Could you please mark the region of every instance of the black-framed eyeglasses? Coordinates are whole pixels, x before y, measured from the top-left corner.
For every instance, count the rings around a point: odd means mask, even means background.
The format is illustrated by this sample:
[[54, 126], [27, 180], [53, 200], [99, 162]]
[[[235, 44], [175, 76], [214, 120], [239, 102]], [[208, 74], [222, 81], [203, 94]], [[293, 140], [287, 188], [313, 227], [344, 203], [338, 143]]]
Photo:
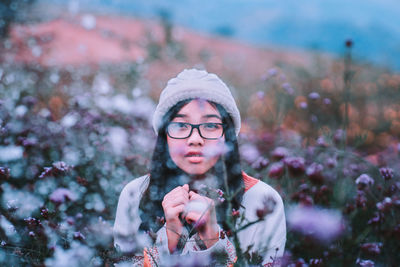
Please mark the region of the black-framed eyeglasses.
[[193, 129], [197, 129], [200, 136], [204, 139], [214, 140], [222, 137], [224, 133], [224, 128], [222, 123], [209, 123], [193, 124], [182, 122], [170, 122], [168, 125], [166, 130], [169, 137], [176, 139], [186, 139], [192, 135]]

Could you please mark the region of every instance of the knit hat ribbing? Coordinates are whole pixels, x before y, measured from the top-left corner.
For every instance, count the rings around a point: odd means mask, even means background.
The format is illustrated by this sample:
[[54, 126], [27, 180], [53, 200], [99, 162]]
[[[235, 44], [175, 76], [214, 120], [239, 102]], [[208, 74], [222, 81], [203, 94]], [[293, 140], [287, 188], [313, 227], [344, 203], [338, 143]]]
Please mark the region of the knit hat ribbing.
[[240, 130], [241, 122], [240, 114], [233, 97], [229, 89], [223, 81], [216, 75], [203, 70], [191, 69], [185, 69], [174, 78], [170, 79], [161, 94], [160, 99], [153, 116], [153, 128], [157, 135], [157, 133], [162, 124], [162, 119], [169, 109], [179, 102], [185, 100], [199, 98], [211, 101], [222, 105], [232, 118], [234, 123], [236, 136], [238, 135]]

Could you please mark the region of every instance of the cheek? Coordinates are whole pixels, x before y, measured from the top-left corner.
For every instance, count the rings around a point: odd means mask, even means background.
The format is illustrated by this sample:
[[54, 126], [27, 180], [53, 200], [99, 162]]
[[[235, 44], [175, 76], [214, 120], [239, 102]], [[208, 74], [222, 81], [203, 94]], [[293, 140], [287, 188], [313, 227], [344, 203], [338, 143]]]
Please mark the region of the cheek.
[[204, 155], [209, 158], [215, 158], [213, 157], [219, 158], [219, 156], [226, 153], [228, 148], [227, 147], [223, 139], [216, 141], [216, 143], [214, 143], [206, 145], [203, 151]]
[[183, 157], [184, 153], [184, 144], [182, 144], [181, 140], [175, 139], [167, 138], [168, 149], [171, 157], [175, 162], [179, 157]]

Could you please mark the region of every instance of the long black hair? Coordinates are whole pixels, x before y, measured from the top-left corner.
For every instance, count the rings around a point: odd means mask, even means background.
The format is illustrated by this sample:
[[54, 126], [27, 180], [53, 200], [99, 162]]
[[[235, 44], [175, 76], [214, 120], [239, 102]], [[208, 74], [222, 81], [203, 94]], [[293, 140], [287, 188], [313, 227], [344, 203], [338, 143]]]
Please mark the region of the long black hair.
[[[140, 201], [139, 210], [142, 222], [140, 229], [155, 232], [163, 223], [163, 214], [162, 201], [165, 195], [175, 187], [183, 185], [187, 176], [173, 161], [170, 156], [167, 141], [166, 129], [170, 121], [175, 117], [182, 107], [193, 99], [189, 99], [179, 102], [168, 111], [163, 118], [163, 122], [158, 132], [158, 135], [154, 150], [150, 167], [150, 179], [148, 187]], [[209, 101], [220, 113], [224, 127], [225, 144], [228, 149], [219, 159], [212, 169], [216, 177], [221, 188], [225, 189], [225, 194], [232, 196], [231, 204], [232, 208], [239, 209], [244, 191], [244, 186], [237, 140], [233, 121], [231, 117], [221, 105], [213, 102]], [[227, 231], [226, 219], [228, 204], [226, 200], [219, 205], [216, 206], [217, 220], [222, 227]], [[226, 179], [227, 185], [224, 184]]]

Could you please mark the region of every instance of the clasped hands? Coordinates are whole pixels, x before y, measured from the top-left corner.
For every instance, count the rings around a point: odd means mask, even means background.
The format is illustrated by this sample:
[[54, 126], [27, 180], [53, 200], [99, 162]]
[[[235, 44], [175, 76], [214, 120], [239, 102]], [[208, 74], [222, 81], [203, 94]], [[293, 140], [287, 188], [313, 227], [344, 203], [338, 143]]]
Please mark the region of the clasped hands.
[[208, 249], [210, 247], [218, 241], [219, 233], [219, 228], [217, 224], [214, 201], [208, 197], [202, 196], [190, 190], [188, 184], [176, 187], [164, 196], [162, 203], [166, 222], [166, 229], [168, 241], [168, 246], [170, 253], [174, 252], [176, 248], [183, 230], [182, 218], [190, 224], [194, 224], [198, 231], [199, 236]]

